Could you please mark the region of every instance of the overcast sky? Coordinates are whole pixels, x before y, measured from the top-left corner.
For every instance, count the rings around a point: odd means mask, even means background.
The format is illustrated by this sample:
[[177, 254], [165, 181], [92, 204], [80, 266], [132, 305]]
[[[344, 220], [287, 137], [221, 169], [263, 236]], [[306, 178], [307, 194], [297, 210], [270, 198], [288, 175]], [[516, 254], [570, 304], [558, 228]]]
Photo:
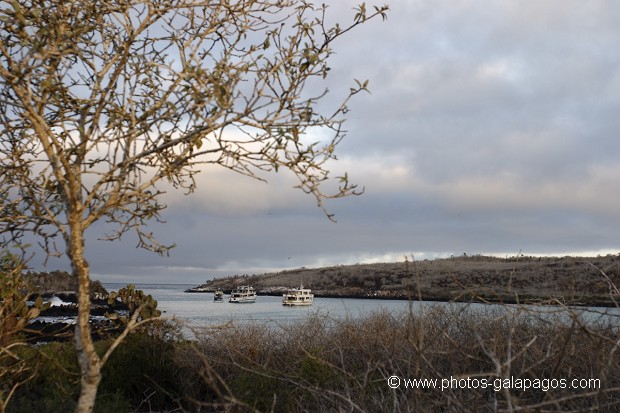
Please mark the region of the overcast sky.
[[[216, 276], [259, 273], [290, 268], [371, 262], [402, 261], [406, 255], [418, 259], [468, 254], [582, 255], [620, 253], [620, 2], [613, 0], [499, 0], [493, 1], [459, 0], [393, 1], [387, 22], [371, 21], [334, 45], [330, 90], [334, 99], [340, 99], [356, 79], [368, 79], [372, 94], [358, 95], [349, 108], [346, 139], [336, 152], [340, 160], [331, 167], [337, 172], [345, 171], [366, 190], [362, 196], [328, 202], [327, 209], [336, 214], [337, 224], [328, 221], [313, 199], [292, 188], [294, 182], [284, 175], [274, 175], [268, 185], [218, 169], [208, 169], [200, 176], [198, 192], [189, 197], [176, 193], [167, 194], [166, 224], [151, 226], [162, 241], [177, 244], [168, 258], [136, 249], [131, 237], [120, 243], [88, 242], [87, 249], [93, 278], [104, 281], [185, 283], [196, 284]], [[340, 20], [352, 18], [352, 2], [338, 1], [332, 10]], [[47, 269], [62, 265], [52, 259]]]

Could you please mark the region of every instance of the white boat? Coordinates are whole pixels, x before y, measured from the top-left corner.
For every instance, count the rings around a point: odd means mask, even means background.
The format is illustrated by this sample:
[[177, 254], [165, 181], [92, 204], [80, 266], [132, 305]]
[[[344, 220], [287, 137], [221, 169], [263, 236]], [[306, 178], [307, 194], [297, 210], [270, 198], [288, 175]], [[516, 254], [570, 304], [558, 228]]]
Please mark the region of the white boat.
[[312, 305], [314, 301], [314, 295], [312, 294], [310, 289], [305, 289], [301, 284], [299, 289], [289, 289], [283, 296], [282, 304], [286, 306], [303, 306]]
[[254, 303], [256, 299], [256, 293], [252, 286], [240, 286], [233, 290], [230, 295], [229, 300], [230, 303]]
[[223, 302], [224, 291], [217, 289], [214, 293], [214, 301], [217, 302]]

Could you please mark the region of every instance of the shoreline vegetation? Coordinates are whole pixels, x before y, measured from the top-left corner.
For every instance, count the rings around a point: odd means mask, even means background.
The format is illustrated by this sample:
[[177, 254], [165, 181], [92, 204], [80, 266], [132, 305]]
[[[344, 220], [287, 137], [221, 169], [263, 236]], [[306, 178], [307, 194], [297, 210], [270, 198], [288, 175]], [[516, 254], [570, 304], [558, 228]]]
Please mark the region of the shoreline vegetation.
[[[101, 385], [94, 412], [113, 412], [283, 412], [346, 411], [364, 413], [395, 412], [511, 412], [566, 411], [617, 412], [620, 405], [620, 316], [612, 314], [595, 322], [584, 322], [576, 309], [565, 307], [570, 316], [544, 314], [529, 306], [517, 306], [511, 311], [501, 311], [500, 305], [462, 308], [439, 306], [393, 313], [382, 310], [359, 318], [334, 319], [328, 315], [315, 314], [279, 329], [258, 323], [192, 328], [177, 320], [151, 319], [128, 334], [103, 367]], [[618, 300], [620, 256], [544, 258], [520, 257], [503, 259], [478, 256], [465, 256], [439, 260], [290, 270], [270, 274], [228, 277], [203, 284], [200, 289], [230, 285], [253, 284], [261, 289], [301, 283], [316, 290], [330, 290], [341, 295], [348, 288], [360, 288], [359, 296], [371, 291], [411, 292], [412, 299], [428, 298], [431, 291], [471, 291], [474, 298], [495, 288], [497, 297], [508, 292], [520, 298], [529, 292], [541, 303], [564, 305], [568, 302], [584, 302], [584, 297], [608, 294], [608, 303]], [[68, 329], [63, 340], [35, 344], [18, 340], [0, 351], [0, 392], [12, 392], [3, 412], [74, 411], [79, 394], [79, 367], [73, 345], [67, 341], [74, 329]], [[95, 337], [96, 350], [101, 355], [113, 344], [114, 332]], [[190, 327], [193, 333], [191, 340], [182, 333]]]
[[620, 283], [620, 254], [592, 257], [531, 257], [522, 255], [504, 258], [463, 254], [462, 256], [439, 259], [390, 263], [343, 265], [318, 268], [300, 268], [270, 273], [247, 275], [236, 275], [209, 280], [186, 291], [191, 293], [212, 292], [218, 289], [229, 291], [240, 285], [251, 284], [259, 295], [281, 295], [289, 288], [303, 283], [305, 287], [311, 288], [316, 297], [361, 298], [450, 302], [474, 302], [508, 304], [565, 305], [572, 306], [615, 307], [620, 299], [617, 287]]
[[[196, 330], [195, 340], [184, 339], [176, 322], [154, 320], [126, 337], [103, 368], [103, 379], [94, 412], [288, 412], [345, 411], [365, 413], [394, 412], [509, 412], [568, 411], [617, 412], [620, 404], [620, 331], [617, 323], [581, 324], [577, 320], [538, 318], [526, 309], [509, 315], [491, 307], [481, 310], [463, 311], [447, 307], [435, 307], [419, 311], [405, 311], [395, 314], [383, 311], [357, 319], [335, 319], [314, 314], [286, 328], [274, 329], [260, 323]], [[54, 342], [39, 346], [22, 346], [12, 351], [22, 364], [12, 377], [19, 384], [5, 412], [73, 411], [79, 390], [78, 368], [72, 344], [64, 342]], [[111, 344], [111, 339], [96, 340], [97, 352], [104, 352]]]

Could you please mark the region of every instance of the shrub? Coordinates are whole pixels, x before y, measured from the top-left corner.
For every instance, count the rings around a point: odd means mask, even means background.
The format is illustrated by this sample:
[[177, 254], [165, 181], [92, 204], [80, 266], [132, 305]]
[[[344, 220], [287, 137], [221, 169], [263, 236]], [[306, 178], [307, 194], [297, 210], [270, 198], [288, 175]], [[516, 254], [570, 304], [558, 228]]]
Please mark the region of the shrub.
[[[96, 411], [179, 411], [275, 412], [354, 411], [358, 412], [511, 411], [579, 411], [616, 412], [620, 406], [620, 325], [618, 317], [586, 322], [576, 311], [567, 310], [562, 314], [541, 313], [522, 307], [427, 305], [420, 310], [400, 313], [378, 312], [359, 319], [335, 319], [315, 314], [300, 322], [277, 327], [258, 324], [231, 325], [202, 331], [194, 341], [181, 340], [177, 324], [154, 323], [138, 333], [129, 335], [105, 366]], [[77, 397], [79, 375], [72, 347], [64, 343], [49, 343], [38, 348], [22, 348], [19, 356], [29, 362], [36, 374], [18, 390], [9, 407], [11, 412], [72, 411]], [[490, 382], [501, 381], [599, 379], [601, 387], [578, 389], [567, 387], [525, 389], [514, 385], [510, 388], [481, 387], [483, 378]], [[477, 380], [478, 386], [439, 388], [443, 380]], [[406, 379], [435, 380], [435, 386], [404, 386]], [[387, 381], [393, 375], [404, 381], [400, 388], [390, 388]], [[111, 343], [102, 340], [97, 345], [102, 352]]]
[[[581, 411], [587, 407], [600, 412], [616, 412], [620, 403], [620, 358], [617, 338], [620, 334], [618, 323], [582, 324], [578, 318], [562, 317], [514, 309], [482, 309], [435, 306], [418, 313], [408, 312], [395, 315], [383, 311], [358, 320], [335, 320], [313, 316], [302, 323], [276, 330], [254, 325], [210, 331], [201, 338], [193, 353], [184, 355], [200, 368], [193, 374], [205, 380], [203, 384], [212, 390], [208, 405], [234, 411], [252, 410], [282, 412], [328, 411], [399, 412], [527, 410], [547, 409]], [[491, 384], [498, 380], [529, 381], [583, 379], [599, 379], [602, 386], [596, 389], [546, 388], [524, 388], [495, 389]], [[477, 388], [404, 388], [392, 389], [386, 383], [391, 376], [409, 379], [454, 379], [478, 383]], [[489, 381], [487, 388], [480, 387], [481, 379]]]
[[[177, 327], [172, 323], [153, 322], [141, 331], [128, 335], [105, 365], [102, 372], [102, 379], [95, 408], [96, 413], [163, 410], [178, 407], [177, 399], [182, 392], [179, 386], [179, 372], [174, 362], [175, 347], [179, 337]], [[79, 369], [74, 348], [70, 342], [54, 342], [21, 349], [19, 356], [26, 361], [31, 368], [27, 373], [34, 376], [18, 388], [6, 412], [27, 413], [74, 411], [79, 392]], [[98, 351], [102, 352], [111, 344], [111, 339], [96, 342]]]
[[[178, 378], [179, 372], [174, 363], [175, 344], [179, 337], [178, 327], [169, 322], [154, 321], [147, 324], [145, 330], [127, 336], [124, 341], [114, 352], [102, 370], [102, 380], [98, 395], [98, 400], [115, 400], [118, 405], [125, 404], [140, 411], [163, 410], [177, 406], [177, 400], [181, 391]], [[109, 340], [97, 343], [102, 352], [109, 344]]]
[[26, 360], [31, 369], [27, 372], [33, 376], [19, 388], [7, 408], [7, 412], [24, 413], [30, 413], [71, 411], [75, 410], [75, 402], [79, 393], [79, 374], [75, 352], [71, 344], [57, 342], [42, 345], [38, 347], [22, 347], [18, 354], [21, 359]]

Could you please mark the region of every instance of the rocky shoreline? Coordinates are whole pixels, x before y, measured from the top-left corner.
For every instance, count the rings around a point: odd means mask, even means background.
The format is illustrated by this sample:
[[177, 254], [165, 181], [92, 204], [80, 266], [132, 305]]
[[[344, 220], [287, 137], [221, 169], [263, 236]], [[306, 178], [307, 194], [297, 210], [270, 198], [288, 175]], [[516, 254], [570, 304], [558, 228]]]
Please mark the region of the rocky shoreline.
[[[595, 296], [582, 296], [567, 300], [566, 297], [559, 296], [555, 297], [545, 297], [534, 295], [518, 295], [496, 294], [491, 292], [484, 294], [477, 294], [465, 291], [459, 294], [450, 295], [442, 294], [424, 295], [420, 297], [417, 293], [405, 291], [381, 290], [368, 290], [353, 288], [349, 289], [338, 289], [334, 291], [318, 290], [311, 290], [315, 297], [357, 299], [397, 300], [408, 301], [443, 302], [455, 302], [501, 304], [553, 305], [562, 305], [578, 307], [620, 307], [620, 297], [612, 297], [603, 295]], [[283, 287], [274, 289], [260, 289], [256, 291], [258, 296], [281, 296], [287, 289]], [[213, 293], [212, 290], [198, 291], [189, 288], [186, 293]], [[225, 294], [229, 294], [232, 289], [223, 289]]]
[[[78, 314], [77, 297], [76, 293], [69, 291], [55, 292], [48, 291], [40, 295], [45, 303], [55, 299], [60, 300], [63, 304], [51, 306], [42, 310], [38, 317], [30, 322], [24, 330], [25, 340], [29, 342], [39, 342], [64, 341], [72, 339], [74, 334], [75, 319]], [[114, 312], [124, 312], [128, 310], [127, 306], [117, 301], [111, 305], [107, 302], [107, 290], [101, 297], [106, 296], [106, 298], [95, 298], [91, 300], [91, 322], [93, 338], [99, 339], [118, 333], [118, 327], [105, 315]], [[36, 298], [37, 294], [30, 298]]]

